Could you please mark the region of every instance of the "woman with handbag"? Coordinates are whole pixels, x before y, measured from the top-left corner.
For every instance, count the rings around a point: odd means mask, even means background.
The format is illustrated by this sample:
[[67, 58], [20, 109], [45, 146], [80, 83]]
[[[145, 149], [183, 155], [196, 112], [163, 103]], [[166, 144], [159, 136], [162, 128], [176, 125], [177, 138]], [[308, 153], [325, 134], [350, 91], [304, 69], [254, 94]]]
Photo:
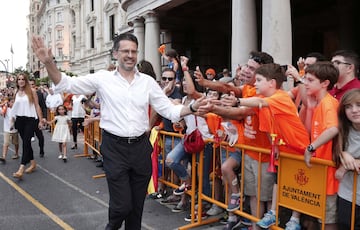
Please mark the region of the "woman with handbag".
[[[185, 195], [185, 191], [191, 189], [191, 178], [187, 170], [187, 166], [189, 158], [193, 152], [187, 152], [185, 149], [186, 144], [184, 145], [186, 137], [198, 129], [201, 134], [202, 139], [214, 138], [213, 136], [209, 131], [206, 120], [202, 117], [191, 114], [184, 117], [184, 119], [186, 126], [185, 138], [180, 141], [166, 157], [166, 165], [180, 178], [182, 182], [181, 186], [174, 191], [174, 195], [181, 195], [182, 199], [172, 211], [175, 212], [181, 212], [187, 209], [187, 202]], [[183, 67], [184, 73], [184, 77], [182, 84], [183, 91], [185, 95], [182, 100], [182, 102], [185, 106], [190, 105], [198, 98], [203, 96], [200, 89], [190, 74], [186, 65]], [[209, 172], [210, 168], [210, 162], [212, 150], [212, 144], [206, 144], [204, 147], [204, 172]], [[204, 173], [203, 184], [203, 193], [207, 195], [211, 194], [209, 177], [208, 173]]]

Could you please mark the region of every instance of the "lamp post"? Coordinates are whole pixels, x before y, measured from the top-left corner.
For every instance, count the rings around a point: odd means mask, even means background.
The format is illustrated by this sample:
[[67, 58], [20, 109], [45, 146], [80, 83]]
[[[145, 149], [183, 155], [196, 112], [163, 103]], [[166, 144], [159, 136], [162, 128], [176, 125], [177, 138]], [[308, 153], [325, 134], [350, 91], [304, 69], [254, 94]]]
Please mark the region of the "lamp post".
[[8, 75], [8, 62], [11, 60], [8, 59], [3, 60], [5, 61], [7, 65], [6, 64], [7, 73]]
[[[8, 69], [9, 71], [8, 64], [10, 60], [11, 59], [5, 59], [6, 65], [7, 63], [6, 69], [7, 70], [6, 73], [7, 84], [10, 80], [8, 76], [9, 72]], [[7, 86], [8, 88], [8, 85]]]

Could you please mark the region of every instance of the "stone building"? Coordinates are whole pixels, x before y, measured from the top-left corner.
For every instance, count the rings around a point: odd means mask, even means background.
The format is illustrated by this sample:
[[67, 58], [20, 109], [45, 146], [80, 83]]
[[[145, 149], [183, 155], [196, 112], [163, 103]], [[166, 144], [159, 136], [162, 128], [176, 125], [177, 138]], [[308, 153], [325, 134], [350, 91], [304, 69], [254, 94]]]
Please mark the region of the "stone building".
[[[70, 0], [31, 0], [29, 20], [29, 40], [32, 34], [38, 34], [44, 37], [47, 43], [52, 49], [59, 68], [70, 71], [76, 74], [84, 74], [104, 68], [112, 62], [110, 52], [112, 45], [111, 40], [115, 33], [132, 32], [139, 38], [139, 55], [138, 60], [145, 59], [151, 62], [154, 66], [155, 71], [160, 77], [161, 68], [166, 64], [157, 50], [160, 44], [175, 48], [180, 54], [190, 57], [190, 68], [199, 65], [202, 70], [210, 67], [220, 70], [227, 68], [234, 72], [235, 68], [246, 61], [251, 50], [260, 50], [270, 53], [278, 64], [295, 63], [299, 57], [315, 51], [324, 53], [328, 58], [334, 50], [345, 48], [354, 50], [359, 52], [360, 45], [356, 42], [359, 37], [359, 32], [355, 29], [360, 19], [355, 15], [360, 3], [354, 0], [319, 0], [315, 1], [305, 0]], [[32, 72], [40, 71], [40, 76], [46, 76], [44, 70], [29, 49], [29, 67]]]

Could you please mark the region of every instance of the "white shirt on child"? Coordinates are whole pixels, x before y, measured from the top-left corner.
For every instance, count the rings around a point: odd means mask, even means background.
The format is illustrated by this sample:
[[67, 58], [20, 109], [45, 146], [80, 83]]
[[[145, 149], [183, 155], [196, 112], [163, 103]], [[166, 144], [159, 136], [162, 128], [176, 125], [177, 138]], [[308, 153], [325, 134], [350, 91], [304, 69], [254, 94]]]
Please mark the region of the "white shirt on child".
[[4, 132], [11, 133], [16, 133], [17, 131], [16, 129], [10, 130], [10, 121], [11, 115], [10, 117], [11, 111], [12, 109], [8, 107], [5, 114], [3, 122], [4, 122], [3, 127]]

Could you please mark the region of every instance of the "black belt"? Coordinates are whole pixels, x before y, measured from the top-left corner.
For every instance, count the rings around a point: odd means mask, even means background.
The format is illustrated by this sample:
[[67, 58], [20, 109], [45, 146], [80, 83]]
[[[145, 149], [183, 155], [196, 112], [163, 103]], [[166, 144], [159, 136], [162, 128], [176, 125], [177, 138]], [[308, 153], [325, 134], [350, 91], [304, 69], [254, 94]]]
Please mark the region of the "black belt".
[[138, 136], [126, 137], [121, 137], [108, 132], [105, 130], [104, 129], [104, 134], [105, 134], [110, 137], [118, 141], [123, 142], [130, 144], [136, 143], [140, 141], [145, 137], [147, 136], [147, 134], [145, 131], [142, 135]]

